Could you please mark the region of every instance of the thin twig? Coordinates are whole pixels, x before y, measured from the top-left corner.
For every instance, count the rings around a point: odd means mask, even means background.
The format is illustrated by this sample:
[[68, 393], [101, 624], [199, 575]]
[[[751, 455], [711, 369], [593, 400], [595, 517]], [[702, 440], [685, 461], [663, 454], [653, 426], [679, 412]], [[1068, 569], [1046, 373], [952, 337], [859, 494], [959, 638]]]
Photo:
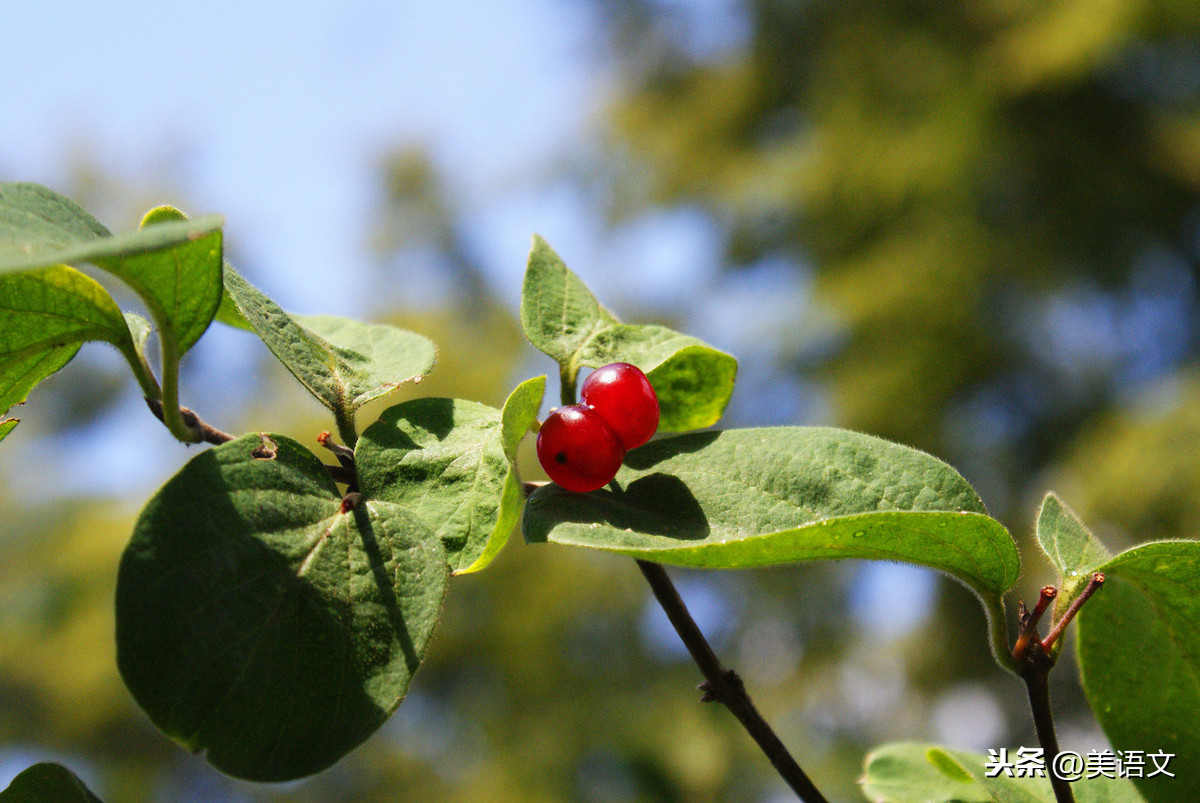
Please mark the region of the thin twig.
[[[198, 440], [212, 444], [219, 445], [233, 440], [235, 436], [213, 427], [202, 420], [192, 411], [187, 408], [179, 407], [181, 417], [186, 426], [198, 435]], [[146, 398], [146, 403], [153, 414], [161, 421], [165, 423], [163, 404], [161, 400]]]
[[1061, 635], [1065, 628], [1078, 612], [1082, 606], [1105, 582], [1105, 574], [1098, 572], [1094, 572], [1084, 590], [1071, 603], [1041, 643], [1043, 650], [1048, 652]]
[[702, 698], [703, 702], [720, 701], [737, 718], [790, 787], [807, 803], [827, 803], [825, 798], [804, 772], [753, 704], [740, 677], [734, 671], [724, 669], [707, 641], [693, 619], [664, 568], [659, 564], [638, 560], [637, 564], [650, 585], [656, 598], [705, 678], [701, 688], [705, 693]]

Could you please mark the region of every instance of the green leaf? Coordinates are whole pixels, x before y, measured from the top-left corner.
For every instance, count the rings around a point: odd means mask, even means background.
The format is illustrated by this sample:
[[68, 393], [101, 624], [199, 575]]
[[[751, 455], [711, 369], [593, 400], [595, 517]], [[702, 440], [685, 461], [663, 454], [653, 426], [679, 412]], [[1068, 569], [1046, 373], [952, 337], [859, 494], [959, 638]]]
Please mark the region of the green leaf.
[[501, 411], [470, 401], [430, 397], [413, 400], [389, 408], [362, 433], [355, 450], [355, 463], [361, 490], [367, 497], [393, 503], [414, 512], [442, 539], [449, 555], [450, 566], [457, 572], [472, 566], [494, 540], [506, 538], [516, 522], [512, 509], [513, 484], [519, 497], [520, 488], [513, 477], [504, 444]]
[[[1055, 797], [1048, 777], [1010, 777], [1003, 771], [989, 778], [988, 758], [982, 755], [946, 749], [936, 745], [907, 742], [898, 742], [881, 746], [868, 754], [860, 783], [867, 798], [874, 803], [1054, 803]], [[1085, 778], [1071, 783], [1077, 803], [1142, 803], [1142, 798], [1129, 780], [1102, 777]], [[1011, 749], [1008, 760], [1013, 762], [1016, 751]]]
[[[177, 438], [193, 442], [197, 435], [183, 423], [178, 407], [178, 362], [209, 326], [221, 299], [222, 219], [215, 215], [190, 220], [172, 207], [160, 207], [147, 213], [137, 231], [113, 237], [99, 222], [75, 204], [41, 185], [0, 183], [0, 272], [38, 268], [59, 264], [91, 263], [117, 276], [141, 296], [159, 330], [162, 353], [162, 400], [166, 425]], [[138, 373], [139, 381], [148, 397], [159, 397], [157, 385], [149, 376]], [[136, 373], [142, 365], [136, 360], [130, 360]]]
[[45, 762], [33, 765], [17, 775], [5, 790], [0, 791], [0, 803], [100, 803], [100, 799], [93, 794], [78, 777], [65, 767], [55, 763]]
[[195, 343], [213, 317], [220, 299], [221, 217], [212, 215], [190, 220], [168, 206], [149, 211], [137, 231], [113, 237], [106, 228], [74, 203], [37, 184], [0, 184], [0, 271], [28, 269], [58, 264], [92, 263], [120, 277], [144, 299], [154, 317], [180, 355]]
[[420, 662], [440, 611], [447, 580], [444, 550], [418, 518], [388, 502], [340, 497], [325, 468], [312, 453], [288, 438], [266, 434], [246, 436], [196, 455], [143, 509], [120, 565], [116, 597], [118, 667], [133, 696], [159, 728], [191, 750], [205, 750], [212, 765], [233, 776], [261, 781], [283, 781], [326, 768], [376, 730], [399, 705]]
[[525, 501], [525, 496], [517, 468], [517, 448], [536, 420], [544, 395], [546, 376], [539, 376], [524, 381], [510, 394], [501, 411], [501, 445], [510, 464], [505, 478], [497, 521], [483, 549], [475, 560], [464, 568], [458, 569], [455, 574], [472, 573], [486, 568], [501, 550], [520, 521]]
[[6, 418], [4, 419], [0, 419], [0, 441], [3, 441], [6, 436], [14, 429], [19, 422], [19, 419], [15, 418]]
[[33, 388], [47, 377], [58, 371], [70, 361], [80, 348], [82, 342], [74, 342], [59, 346], [52, 346], [43, 351], [25, 355], [0, 365], [0, 410], [9, 410], [13, 406], [24, 402]]
[[[435, 347], [429, 340], [417, 334], [383, 324], [366, 324], [331, 316], [292, 316], [251, 285], [229, 265], [225, 267], [225, 285], [239, 315], [246, 320], [268, 348], [311, 393], [335, 414], [344, 439], [353, 444], [352, 430], [355, 411], [364, 404], [389, 392], [404, 382], [418, 381], [432, 369], [436, 355]], [[237, 320], [232, 314], [227, 314], [228, 320]]]
[[[1175, 754], [1168, 768], [1178, 776], [1133, 779], [1150, 803], [1200, 800], [1200, 688], [1200, 541], [1174, 541], [1143, 544], [1120, 554], [1097, 568], [1106, 575], [1106, 584], [1085, 603], [1078, 617], [1077, 649], [1083, 685], [1091, 707], [1115, 749]], [[1147, 775], [1151, 770], [1150, 758], [1145, 759]]]
[[1075, 513], [1053, 493], [1048, 493], [1044, 500], [1037, 519], [1036, 529], [1039, 545], [1057, 569], [1061, 586], [1059, 600], [1066, 598], [1067, 605], [1087, 584], [1091, 574], [1112, 555], [1083, 523]]
[[662, 327], [623, 324], [610, 312], [602, 307], [583, 283], [541, 237], [535, 236], [523, 283], [521, 313], [523, 330], [534, 346], [558, 362], [564, 383], [573, 388], [581, 366], [599, 367], [617, 360], [632, 363], [646, 372], [658, 395], [660, 406], [660, 432], [694, 430], [715, 423], [723, 413], [731, 396], [736, 372], [736, 360], [699, 340]]
[[510, 462], [515, 464], [517, 448], [536, 420], [543, 401], [547, 377], [543, 375], [526, 380], [517, 386], [505, 401], [502, 410], [502, 431], [501, 436], [503, 448]]
[[579, 495], [548, 484], [528, 498], [522, 526], [528, 542], [551, 542], [611, 551], [650, 561], [702, 568], [740, 568], [802, 561], [855, 558], [905, 561], [947, 572], [977, 593], [988, 615], [993, 656], [1009, 669], [1002, 597], [1019, 576], [1019, 558], [1014, 542], [1002, 525], [988, 517], [978, 495], [954, 469], [927, 454], [862, 434], [830, 428], [769, 428], [697, 433], [656, 440], [630, 452], [616, 478], [616, 489]]
[[[137, 362], [137, 353], [123, 314], [103, 286], [78, 271], [63, 264], [33, 270], [0, 274], [0, 367], [0, 375], [7, 373], [8, 366], [23, 366], [30, 360], [58, 348], [93, 340], [105, 341], [115, 345], [133, 364]], [[35, 376], [34, 384], [49, 375], [43, 371], [56, 361], [41, 363], [42, 370], [27, 375], [31, 380]], [[5, 407], [6, 395], [0, 390], [0, 407]], [[23, 391], [26, 395], [33, 385], [29, 384]]]
[[974, 489], [949, 466], [926, 454], [873, 437], [834, 428], [779, 428], [697, 433], [656, 440], [630, 452], [616, 478], [618, 489], [576, 495], [551, 484], [538, 490], [530, 499], [524, 522], [526, 539], [595, 547], [665, 563], [710, 568], [733, 568], [828, 558], [879, 558], [907, 560], [951, 572], [979, 591], [1001, 594], [1015, 582], [1020, 567], [1014, 543], [1002, 526], [988, 517]]

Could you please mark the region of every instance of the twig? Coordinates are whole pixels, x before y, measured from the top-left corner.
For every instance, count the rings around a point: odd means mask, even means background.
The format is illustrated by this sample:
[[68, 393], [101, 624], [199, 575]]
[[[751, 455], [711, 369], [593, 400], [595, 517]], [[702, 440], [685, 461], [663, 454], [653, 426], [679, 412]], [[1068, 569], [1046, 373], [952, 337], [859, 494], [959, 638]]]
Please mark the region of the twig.
[[707, 641], [693, 619], [664, 568], [658, 564], [637, 559], [637, 564], [650, 585], [656, 598], [705, 678], [700, 688], [704, 691], [703, 702], [720, 701], [737, 718], [790, 787], [807, 803], [827, 803], [826, 799], [807, 776], [753, 704], [740, 677], [734, 671], [724, 669]]
[[1078, 612], [1082, 606], [1105, 582], [1105, 575], [1099, 572], [1095, 572], [1082, 592], [1073, 600], [1064, 613], [1054, 625], [1041, 644], [1043, 650], [1048, 652], [1063, 632], [1065, 628]]
[[[179, 407], [181, 417], [186, 426], [198, 435], [198, 440], [212, 444], [219, 445], [233, 440], [235, 436], [215, 428], [203, 421], [192, 411], [187, 408]], [[161, 421], [165, 423], [162, 400], [147, 398], [145, 400], [152, 413]]]

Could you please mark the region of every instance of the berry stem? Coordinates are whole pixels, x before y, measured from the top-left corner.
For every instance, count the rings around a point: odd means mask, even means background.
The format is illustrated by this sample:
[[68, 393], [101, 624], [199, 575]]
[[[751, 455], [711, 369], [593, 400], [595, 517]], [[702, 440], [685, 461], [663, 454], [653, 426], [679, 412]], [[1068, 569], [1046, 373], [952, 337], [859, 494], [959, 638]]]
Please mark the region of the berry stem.
[[704, 692], [702, 702], [719, 701], [737, 718], [790, 787], [805, 803], [826, 803], [826, 799], [807, 776], [753, 704], [740, 677], [733, 671], [724, 669], [711, 647], [695, 622], [666, 571], [661, 565], [637, 559], [637, 564], [650, 585], [653, 593], [705, 678], [700, 687]]

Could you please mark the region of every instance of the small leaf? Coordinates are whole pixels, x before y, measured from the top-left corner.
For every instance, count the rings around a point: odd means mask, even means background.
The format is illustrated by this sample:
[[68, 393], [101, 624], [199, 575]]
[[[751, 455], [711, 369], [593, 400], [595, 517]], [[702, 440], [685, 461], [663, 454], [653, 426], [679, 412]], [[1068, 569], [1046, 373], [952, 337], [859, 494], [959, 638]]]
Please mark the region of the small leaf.
[[58, 371], [70, 361], [80, 348], [81, 342], [74, 342], [59, 346], [50, 347], [43, 351], [26, 355], [0, 365], [0, 410], [8, 411], [14, 405], [24, 402], [33, 388], [47, 377]]
[[[958, 751], [947, 751], [932, 745], [912, 743], [892, 743], [878, 748], [867, 755], [863, 775], [859, 782], [866, 797], [874, 803], [948, 803], [953, 800], [962, 803], [993, 803], [996, 799], [983, 785], [975, 780], [963, 765]], [[1049, 798], [1039, 799], [1051, 803], [1053, 796], [1052, 791]]]
[[439, 398], [420, 398], [391, 407], [362, 433], [355, 450], [355, 462], [361, 490], [367, 497], [387, 501], [414, 512], [445, 542], [451, 567], [457, 571], [473, 565], [493, 538], [506, 537], [516, 522], [504, 508], [504, 499], [512, 494], [509, 485], [510, 466], [502, 441], [501, 411], [470, 401]]
[[[1054, 803], [1055, 797], [1048, 777], [1015, 777], [1002, 770], [996, 773], [986, 756], [917, 743], [898, 742], [881, 746], [866, 756], [864, 776], [859, 780], [865, 796], [874, 803], [992, 803], [997, 800], [1006, 803]], [[1093, 778], [1084, 777], [1071, 783], [1076, 803], [1143, 803], [1143, 799], [1129, 779], [1098, 776]], [[1017, 750], [1009, 749], [1007, 762], [1014, 762]]]
[[[364, 404], [389, 392], [404, 382], [417, 381], [431, 370], [435, 359], [435, 348], [429, 340], [417, 334], [386, 325], [361, 323], [332, 316], [292, 316], [251, 285], [229, 265], [225, 267], [225, 285], [238, 313], [253, 329], [271, 351], [297, 379], [341, 421], [353, 421], [354, 412]], [[231, 313], [227, 313], [228, 320], [237, 320]]]
[[1074, 512], [1053, 493], [1048, 493], [1044, 500], [1038, 516], [1036, 528], [1039, 545], [1058, 570], [1061, 587], [1059, 600], [1066, 598], [1066, 605], [1086, 586], [1092, 572], [1110, 558], [1111, 554], [1083, 523]]
[[[1144, 797], [1152, 803], [1200, 800], [1200, 728], [1200, 569], [1200, 541], [1170, 541], [1143, 544], [1118, 555], [1097, 568], [1107, 576], [1104, 586], [1088, 600], [1079, 613], [1077, 648], [1084, 689], [1093, 710], [1115, 750], [1173, 753], [1168, 769], [1177, 776], [1133, 779]], [[1153, 769], [1150, 757], [1144, 757], [1147, 776]]]
[[310, 451], [280, 435], [249, 435], [198, 454], [151, 499], [141, 514], [120, 565], [116, 595], [118, 668], [134, 697], [159, 728], [230, 775], [258, 781], [283, 781], [326, 768], [374, 732], [399, 705], [420, 662], [440, 610], [447, 579], [444, 550], [424, 525], [406, 510], [379, 500], [342, 500], [324, 467]]
[[601, 306], [592, 293], [540, 236], [535, 235], [523, 282], [520, 315], [524, 332], [534, 346], [564, 366], [578, 368], [577, 357], [597, 331], [618, 324], [616, 317]]
[[515, 463], [517, 449], [524, 436], [528, 433], [540, 410], [544, 395], [546, 380], [544, 375], [525, 380], [514, 389], [505, 402], [502, 409], [502, 432], [501, 436], [503, 448], [511, 463]]
[[370, 324], [328, 315], [292, 316], [302, 325], [331, 345], [338, 359], [337, 370], [352, 408], [356, 410], [363, 405], [390, 392], [403, 383], [418, 381], [432, 370], [436, 359], [436, 348], [430, 340], [418, 334], [385, 324]]
[[535, 236], [523, 284], [521, 314], [523, 330], [533, 345], [558, 362], [566, 382], [574, 384], [581, 366], [599, 367], [617, 360], [634, 364], [647, 374], [658, 396], [660, 407], [660, 432], [684, 431], [708, 426], [720, 419], [732, 393], [736, 371], [736, 359], [696, 339], [660, 326], [621, 324], [613, 314], [601, 306], [583, 283], [541, 237]]
[[43, 762], [31, 766], [18, 774], [4, 791], [0, 791], [0, 803], [100, 803], [100, 799], [93, 794], [80, 779], [64, 766], [55, 763]]
[[15, 418], [5, 418], [0, 420], [0, 441], [3, 441], [6, 436], [14, 429], [19, 422], [19, 419]]
[[508, 473], [505, 478], [496, 524], [478, 557], [470, 564], [457, 570], [455, 574], [472, 573], [486, 568], [499, 553], [520, 521], [525, 501], [525, 496], [517, 469], [516, 461], [517, 449], [522, 439], [536, 420], [543, 399], [546, 380], [545, 375], [525, 380], [510, 394], [501, 411], [501, 445], [509, 461]]

